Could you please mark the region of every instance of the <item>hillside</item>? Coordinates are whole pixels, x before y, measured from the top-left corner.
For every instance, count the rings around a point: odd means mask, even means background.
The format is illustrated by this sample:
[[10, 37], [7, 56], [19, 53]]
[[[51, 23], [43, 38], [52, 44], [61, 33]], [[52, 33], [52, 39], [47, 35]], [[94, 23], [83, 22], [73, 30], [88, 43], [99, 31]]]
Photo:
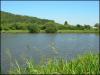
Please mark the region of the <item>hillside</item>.
[[[50, 32], [52, 27], [53, 29], [56, 25], [57, 28], [55, 29], [62, 30], [94, 30], [92, 29], [97, 30], [98, 30], [100, 26], [99, 23], [95, 23], [97, 24], [93, 25], [97, 28], [95, 29], [90, 25], [84, 25], [84, 26], [79, 24], [75, 25], [70, 25], [66, 20], [64, 24], [64, 25], [57, 23], [53, 20], [43, 19], [42, 19], [35, 17], [23, 15], [12, 14], [12, 13], [2, 11], [0, 12], [1, 14], [1, 23], [0, 30], [29, 30], [29, 26], [30, 27], [33, 29], [31, 30], [36, 29], [36, 27], [40, 30], [45, 30], [48, 24], [49, 24], [50, 28], [49, 27]], [[30, 26], [32, 25], [35, 27], [32, 27]]]
[[4, 30], [12, 29], [13, 30], [17, 29], [18, 30], [22, 29], [23, 31], [23, 29], [26, 30], [29, 25], [36, 24], [42, 27], [43, 26], [47, 23], [49, 22], [53, 22], [54, 24], [58, 24], [53, 21], [55, 20], [41, 19], [36, 17], [26, 16], [22, 15], [24, 16], [20, 15], [18, 15], [7, 12], [2, 11], [0, 12], [1, 14], [1, 29]]

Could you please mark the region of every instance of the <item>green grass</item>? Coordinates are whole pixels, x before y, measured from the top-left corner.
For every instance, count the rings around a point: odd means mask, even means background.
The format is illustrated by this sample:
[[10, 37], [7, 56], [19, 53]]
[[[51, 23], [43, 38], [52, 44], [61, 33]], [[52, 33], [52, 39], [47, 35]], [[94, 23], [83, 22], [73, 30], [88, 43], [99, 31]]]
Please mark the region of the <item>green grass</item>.
[[[58, 30], [58, 33], [99, 33], [99, 30]], [[26, 30], [10, 30], [6, 31], [2, 30], [1, 32], [5, 32], [16, 33], [28, 33], [30, 31]], [[40, 30], [40, 33], [45, 33], [45, 30]]]
[[38, 64], [40, 65], [35, 65], [33, 61], [31, 60], [26, 59], [26, 63], [25, 61], [27, 67], [20, 67], [17, 61], [15, 61], [16, 66], [15, 68], [13, 67], [11, 68], [9, 73], [12, 74], [91, 74], [89, 75], [94, 74], [100, 74], [99, 65], [99, 55], [95, 55], [91, 53], [89, 54], [85, 54], [87, 55], [76, 57], [78, 58], [70, 61], [65, 61], [62, 59], [49, 59], [46, 63]]
[[99, 33], [99, 30], [58, 30], [58, 33]]
[[[8, 31], [3, 30], [0, 32], [5, 33], [28, 33], [30, 31], [26, 30], [6, 30]], [[44, 30], [40, 30], [41, 34], [42, 33], [46, 32]]]
[[25, 33], [29, 31], [27, 30], [6, 30], [8, 31], [3, 30], [0, 32], [6, 33], [4, 32], [11, 33]]

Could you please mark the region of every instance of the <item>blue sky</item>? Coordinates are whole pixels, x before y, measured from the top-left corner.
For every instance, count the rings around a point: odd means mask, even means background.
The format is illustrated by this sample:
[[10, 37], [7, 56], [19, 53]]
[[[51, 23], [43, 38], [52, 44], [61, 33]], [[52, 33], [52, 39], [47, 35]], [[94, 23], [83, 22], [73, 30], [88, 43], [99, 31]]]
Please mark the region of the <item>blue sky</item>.
[[69, 24], [74, 24], [72, 25], [80, 24], [84, 25], [85, 24], [94, 25], [94, 24], [99, 22], [99, 2], [97, 1], [1, 1], [1, 10], [4, 11], [10, 12], [15, 14], [26, 15], [32, 16], [40, 18], [47, 19], [56, 20], [54, 21], [62, 24], [63, 24], [65, 20], [68, 21]]

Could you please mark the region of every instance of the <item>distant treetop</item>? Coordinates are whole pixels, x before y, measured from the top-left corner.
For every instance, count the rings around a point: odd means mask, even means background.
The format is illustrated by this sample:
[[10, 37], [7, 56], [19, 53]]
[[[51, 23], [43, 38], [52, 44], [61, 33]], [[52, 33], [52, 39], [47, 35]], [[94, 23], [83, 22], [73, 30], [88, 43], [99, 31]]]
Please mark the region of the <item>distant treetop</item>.
[[68, 22], [66, 21], [65, 20], [64, 25], [68, 25]]

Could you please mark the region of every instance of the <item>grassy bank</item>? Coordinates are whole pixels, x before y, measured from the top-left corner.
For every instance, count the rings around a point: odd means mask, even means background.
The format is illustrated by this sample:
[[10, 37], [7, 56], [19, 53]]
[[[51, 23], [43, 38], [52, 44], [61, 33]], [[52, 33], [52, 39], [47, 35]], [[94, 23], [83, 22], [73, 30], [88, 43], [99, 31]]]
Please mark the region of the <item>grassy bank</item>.
[[[58, 30], [58, 33], [99, 33], [99, 30], [95, 31], [97, 30]], [[30, 31], [26, 30], [12, 30], [4, 31], [4, 30], [0, 32], [6, 33], [4, 32], [13, 33], [28, 33]], [[45, 30], [40, 30], [40, 33], [45, 33]]]
[[98, 33], [100, 31], [92, 30], [58, 30], [58, 33]]
[[65, 61], [62, 59], [58, 59], [60, 60], [56, 59], [52, 60], [53, 59], [49, 59], [48, 62], [44, 63], [46, 64], [34, 65], [32, 61], [33, 60], [26, 60], [26, 62], [25, 62], [27, 67], [25, 68], [20, 67], [18, 63], [19, 62], [14, 62], [16, 63], [16, 67], [14, 69], [14, 67], [10, 69], [10, 74], [100, 74], [99, 65], [99, 55], [90, 54], [86, 54], [88, 55], [85, 55], [81, 57], [80, 56], [76, 59], [71, 61]]
[[8, 33], [27, 33], [29, 31], [27, 30], [9, 30], [5, 31], [3, 30], [0, 32], [5, 33], [7, 32]]

